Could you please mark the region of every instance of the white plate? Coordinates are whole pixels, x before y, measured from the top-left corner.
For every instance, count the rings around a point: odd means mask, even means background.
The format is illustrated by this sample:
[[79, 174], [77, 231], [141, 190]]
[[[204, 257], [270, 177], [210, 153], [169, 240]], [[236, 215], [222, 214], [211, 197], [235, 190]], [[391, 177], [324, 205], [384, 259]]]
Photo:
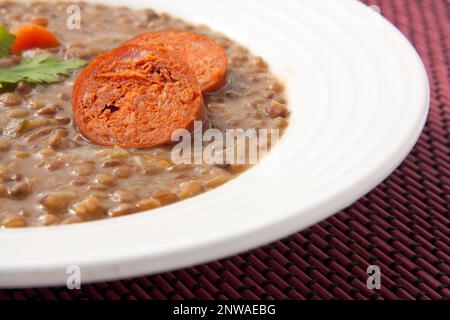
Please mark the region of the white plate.
[[269, 172], [267, 167], [261, 165], [222, 187], [193, 199], [154, 211], [105, 221], [44, 229], [0, 230], [0, 287], [59, 285], [66, 284], [66, 267], [73, 264], [81, 266], [83, 283], [156, 273], [197, 264], [232, 255], [265, 244], [301, 230], [328, 217], [347, 206], [374, 188], [398, 166], [415, 144], [424, 125], [429, 105], [429, 85], [423, 65], [416, 52], [399, 31], [369, 8], [354, 0], [245, 0], [190, 0], [188, 6], [185, 0], [117, 1], [107, 2], [142, 7], [147, 6], [176, 15], [195, 23], [205, 23], [240, 42], [268, 60], [273, 70], [286, 82], [292, 115], [290, 127], [281, 143], [267, 160], [276, 159], [279, 166], [278, 172]]

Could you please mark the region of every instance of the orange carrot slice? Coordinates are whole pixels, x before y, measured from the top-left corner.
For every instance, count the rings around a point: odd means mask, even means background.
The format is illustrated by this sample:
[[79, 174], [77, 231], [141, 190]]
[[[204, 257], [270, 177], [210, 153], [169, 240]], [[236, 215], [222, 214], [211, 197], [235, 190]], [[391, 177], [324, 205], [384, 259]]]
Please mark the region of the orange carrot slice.
[[56, 36], [49, 30], [41, 26], [34, 23], [26, 23], [16, 29], [14, 33], [16, 37], [15, 41], [11, 49], [12, 53], [20, 53], [25, 50], [37, 48], [42, 48], [42, 49], [54, 47], [61, 45]]

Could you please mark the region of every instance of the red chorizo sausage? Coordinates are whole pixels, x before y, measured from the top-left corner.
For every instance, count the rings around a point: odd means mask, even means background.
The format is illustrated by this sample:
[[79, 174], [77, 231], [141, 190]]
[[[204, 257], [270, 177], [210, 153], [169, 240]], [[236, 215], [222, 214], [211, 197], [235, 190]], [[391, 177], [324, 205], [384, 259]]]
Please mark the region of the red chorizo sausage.
[[94, 143], [107, 146], [116, 145], [127, 148], [147, 148], [171, 143], [171, 134], [178, 129], [192, 129], [194, 121], [204, 119], [204, 105], [200, 87], [194, 73], [186, 63], [173, 55], [170, 50], [161, 46], [148, 46], [144, 47], [128, 45], [113, 50], [101, 55], [86, 67], [77, 79], [73, 89], [72, 106], [75, 124], [83, 135]]
[[228, 61], [226, 52], [222, 47], [208, 37], [191, 32], [172, 29], [146, 33], [137, 36], [125, 44], [134, 44], [146, 46], [159, 45], [165, 46], [175, 51], [179, 56], [187, 62], [196, 75], [203, 93], [207, 93], [215, 91], [221, 88], [224, 84], [226, 80], [228, 69]]

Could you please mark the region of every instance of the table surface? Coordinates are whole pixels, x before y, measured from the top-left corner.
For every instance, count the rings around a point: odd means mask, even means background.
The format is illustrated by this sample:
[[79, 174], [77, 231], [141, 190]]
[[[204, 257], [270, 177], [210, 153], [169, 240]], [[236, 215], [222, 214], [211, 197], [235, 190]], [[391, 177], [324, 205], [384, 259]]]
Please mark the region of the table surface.
[[[0, 290], [0, 300], [17, 299], [257, 299], [450, 299], [450, 222], [449, 218], [450, 206], [450, 145], [449, 132], [450, 110], [450, 2], [446, 0], [364, 0], [366, 4], [378, 6], [385, 17], [396, 25], [416, 47], [426, 66], [431, 84], [431, 112], [425, 129], [417, 146], [400, 168], [372, 192], [353, 205], [327, 220], [304, 231], [272, 244], [232, 258], [178, 271], [136, 279], [83, 286], [81, 290], [68, 290], [64, 288], [44, 288], [20, 290]], [[367, 269], [371, 264], [381, 267], [381, 290], [370, 290], [367, 286]]]

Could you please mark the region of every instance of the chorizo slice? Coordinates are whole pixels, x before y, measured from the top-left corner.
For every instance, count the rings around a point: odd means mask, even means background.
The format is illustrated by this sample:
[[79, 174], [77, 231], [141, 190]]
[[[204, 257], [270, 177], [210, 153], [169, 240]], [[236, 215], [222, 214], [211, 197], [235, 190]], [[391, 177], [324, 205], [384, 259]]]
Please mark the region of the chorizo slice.
[[175, 57], [170, 50], [161, 46], [148, 46], [144, 47], [131, 45], [121, 47], [100, 55], [84, 69], [75, 82], [72, 99], [72, 109], [75, 123], [80, 133], [95, 144], [108, 146], [117, 145], [126, 148], [148, 148], [171, 143], [171, 134], [178, 129], [193, 129], [194, 121], [204, 119], [204, 104], [199, 84], [193, 72], [185, 62]]
[[225, 84], [228, 71], [228, 60], [226, 52], [221, 46], [211, 39], [205, 36], [195, 33], [182, 30], [171, 29], [146, 33], [139, 35], [127, 42], [127, 44], [134, 44], [146, 46], [157, 45], [163, 45], [175, 51], [178, 56], [186, 61], [194, 72], [200, 84], [201, 89], [204, 94], [218, 90]]

